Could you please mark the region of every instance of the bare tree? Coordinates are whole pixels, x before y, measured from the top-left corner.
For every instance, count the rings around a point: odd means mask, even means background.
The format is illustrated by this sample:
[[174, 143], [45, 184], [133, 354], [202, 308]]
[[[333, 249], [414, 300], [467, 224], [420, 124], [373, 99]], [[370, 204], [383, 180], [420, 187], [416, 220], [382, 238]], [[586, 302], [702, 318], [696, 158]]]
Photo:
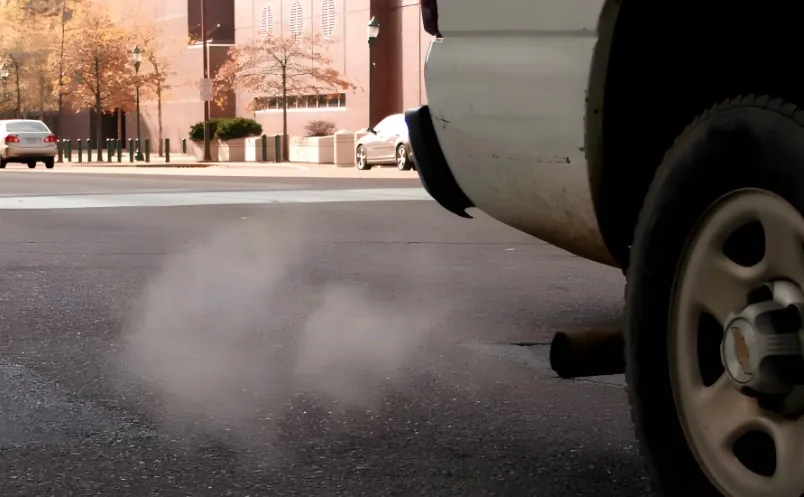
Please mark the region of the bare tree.
[[287, 160], [289, 147], [287, 129], [287, 114], [289, 97], [304, 95], [324, 95], [356, 89], [355, 85], [349, 82], [336, 70], [331, 67], [332, 61], [325, 53], [326, 46], [333, 42], [316, 34], [307, 36], [265, 37], [244, 45], [232, 47], [227, 60], [220, 69], [214, 81], [215, 99], [219, 105], [224, 105], [233, 91], [240, 89], [245, 90], [258, 98], [251, 102], [249, 109], [253, 110], [258, 106], [259, 98], [275, 98], [279, 100], [283, 113], [282, 135], [283, 139], [283, 160]]
[[171, 77], [175, 75], [173, 64], [180, 52], [186, 48], [187, 38], [180, 38], [170, 36], [161, 29], [155, 19], [146, 19], [136, 24], [132, 31], [136, 41], [143, 51], [143, 57], [145, 64], [143, 75], [143, 86], [155, 97], [157, 105], [158, 147], [158, 152], [161, 157], [164, 153], [163, 142], [163, 102], [167, 92], [172, 88]]

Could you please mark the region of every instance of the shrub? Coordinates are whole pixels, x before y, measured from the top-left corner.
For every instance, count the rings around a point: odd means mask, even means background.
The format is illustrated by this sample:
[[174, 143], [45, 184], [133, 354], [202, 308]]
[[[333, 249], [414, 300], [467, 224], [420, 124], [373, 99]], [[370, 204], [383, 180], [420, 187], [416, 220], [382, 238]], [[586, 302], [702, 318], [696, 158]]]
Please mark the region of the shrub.
[[254, 120], [247, 118], [237, 117], [223, 120], [218, 124], [216, 134], [217, 138], [224, 141], [261, 135], [263, 131], [262, 125]]
[[335, 129], [335, 124], [331, 122], [327, 121], [319, 120], [308, 122], [305, 128], [308, 134], [307, 136], [314, 137], [330, 136], [334, 133]]
[[[190, 141], [203, 141], [204, 138], [203, 127], [204, 124], [203, 121], [196, 123], [190, 127], [189, 136]], [[220, 118], [216, 118], [214, 119], [210, 119], [209, 125], [210, 127], [210, 138], [214, 137], [220, 122], [224, 120]]]

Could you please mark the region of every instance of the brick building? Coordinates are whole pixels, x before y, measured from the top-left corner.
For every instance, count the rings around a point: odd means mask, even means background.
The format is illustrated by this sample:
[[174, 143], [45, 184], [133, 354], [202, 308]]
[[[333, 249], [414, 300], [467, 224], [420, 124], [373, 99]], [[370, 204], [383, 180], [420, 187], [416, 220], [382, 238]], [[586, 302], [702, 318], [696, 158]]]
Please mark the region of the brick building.
[[[289, 135], [302, 135], [306, 124], [314, 119], [333, 122], [337, 129], [356, 130], [368, 126], [370, 104], [375, 122], [385, 116], [424, 103], [423, 64], [431, 37], [421, 27], [419, 0], [206, 0], [206, 21], [208, 28], [221, 24], [208, 38], [209, 64], [212, 77], [225, 59], [229, 47], [268, 34], [288, 34], [301, 31], [319, 33], [333, 40], [328, 53], [333, 66], [360, 89], [328, 101], [312, 98], [299, 98], [288, 114]], [[159, 23], [165, 36], [182, 40], [172, 67], [171, 88], [163, 100], [163, 128], [165, 137], [177, 141], [187, 136], [188, 126], [203, 119], [203, 109], [198, 84], [203, 74], [201, 44], [186, 44], [184, 40], [200, 38], [200, 0], [140, 0], [142, 7]], [[223, 108], [211, 104], [211, 117], [247, 116], [257, 119], [268, 134], [281, 133], [281, 110], [272, 108], [256, 111], [247, 110], [250, 96], [238, 94]], [[67, 116], [65, 138], [80, 138], [88, 136], [95, 117], [89, 113]], [[373, 89], [369, 92], [369, 53], [366, 24], [375, 15], [382, 26], [374, 50], [374, 71]], [[157, 137], [157, 114], [155, 101], [142, 101], [142, 125], [144, 137]], [[126, 116], [126, 138], [133, 137], [136, 127], [133, 112]], [[114, 116], [105, 116], [108, 137], [116, 137], [116, 128]], [[128, 3], [117, 0], [122, 7]]]

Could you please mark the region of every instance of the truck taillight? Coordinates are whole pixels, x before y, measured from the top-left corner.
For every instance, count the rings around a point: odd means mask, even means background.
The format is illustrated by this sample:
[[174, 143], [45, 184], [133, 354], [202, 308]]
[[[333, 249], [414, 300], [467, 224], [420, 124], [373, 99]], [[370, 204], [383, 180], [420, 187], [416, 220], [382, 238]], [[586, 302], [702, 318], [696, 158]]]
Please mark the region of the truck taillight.
[[54, 135], [50, 135], [44, 138], [44, 142], [49, 143], [56, 143], [57, 141], [57, 137]]
[[427, 33], [438, 38], [442, 38], [439, 28], [438, 21], [438, 0], [421, 0], [421, 10], [423, 25], [424, 28]]
[[7, 135], [5, 139], [5, 143], [19, 143], [20, 141], [19, 137], [15, 135]]

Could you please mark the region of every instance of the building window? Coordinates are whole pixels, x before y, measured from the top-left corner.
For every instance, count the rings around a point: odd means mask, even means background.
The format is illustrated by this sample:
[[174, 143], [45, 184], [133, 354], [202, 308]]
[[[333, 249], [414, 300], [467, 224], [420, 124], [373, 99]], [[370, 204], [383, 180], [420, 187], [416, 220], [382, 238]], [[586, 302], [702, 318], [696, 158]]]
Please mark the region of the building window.
[[[297, 110], [321, 110], [346, 108], [346, 93], [336, 93], [336, 94], [288, 96], [288, 111]], [[282, 97], [259, 97], [254, 100], [254, 107], [256, 111], [282, 111]]]
[[297, 37], [302, 35], [304, 30], [304, 16], [302, 7], [300, 2], [297, 0], [292, 4], [290, 15], [290, 27], [292, 35]]
[[[235, 17], [234, 0], [207, 0], [205, 5], [206, 27], [208, 34], [208, 42], [214, 44], [222, 44], [227, 45], [235, 43]], [[187, 15], [189, 44], [202, 44], [200, 8], [202, 3], [198, 0], [187, 0]], [[212, 30], [212, 27], [219, 24], [218, 28]]]
[[268, 38], [274, 34], [274, 19], [272, 9], [270, 5], [265, 5], [262, 10], [261, 14], [259, 31], [261, 36], [264, 38]]
[[321, 28], [325, 37], [329, 38], [333, 36], [335, 30], [336, 16], [335, 0], [323, 0], [322, 4], [321, 23]]

